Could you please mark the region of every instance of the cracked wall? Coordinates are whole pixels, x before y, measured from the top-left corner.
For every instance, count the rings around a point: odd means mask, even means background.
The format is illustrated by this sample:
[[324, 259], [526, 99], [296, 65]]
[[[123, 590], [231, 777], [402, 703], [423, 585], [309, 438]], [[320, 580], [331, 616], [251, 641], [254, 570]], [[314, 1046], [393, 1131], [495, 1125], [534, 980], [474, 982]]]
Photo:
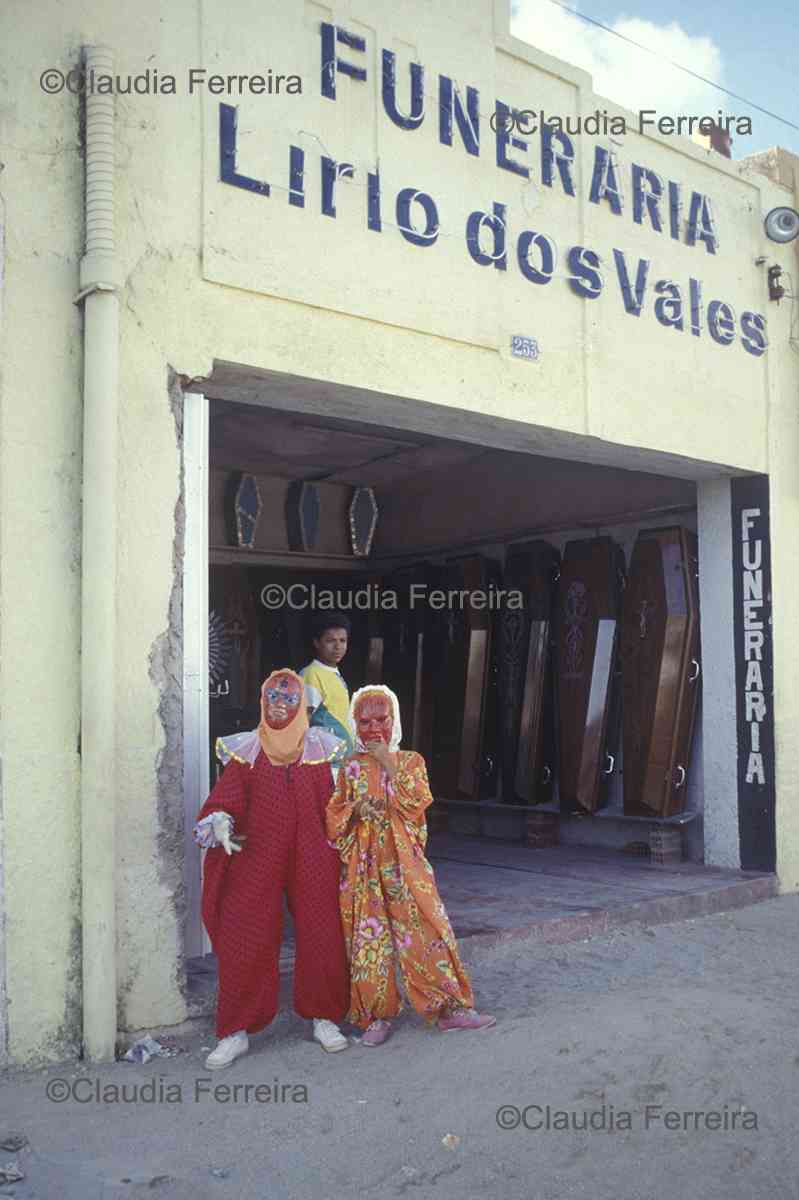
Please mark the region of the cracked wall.
[[[118, 1020], [120, 1032], [180, 1022], [184, 1017], [183, 921], [186, 913], [183, 877], [182, 594], [184, 511], [181, 459], [182, 425], [182, 393], [177, 375], [170, 370], [166, 382], [161, 372], [159, 419], [164, 439], [170, 429], [169, 450], [160, 462], [150, 461], [145, 468], [158, 472], [158, 497], [164, 499], [163, 520], [158, 523], [162, 550], [170, 533], [169, 552], [159, 558], [157, 593], [163, 604], [159, 631], [136, 661], [134, 647], [142, 651], [147, 628], [132, 608], [123, 619], [129, 633], [120, 639], [120, 657], [131, 649], [128, 669], [147, 695], [146, 710], [139, 710], [142, 732], [146, 721], [152, 733], [143, 739], [134, 770], [140, 789], [129, 776], [123, 787], [134, 803], [122, 803], [119, 810], [118, 839], [120, 870], [118, 881]], [[142, 570], [154, 581], [156, 569], [140, 560], [147, 544], [134, 536], [121, 569], [120, 594], [127, 594], [126, 577]], [[130, 729], [121, 734], [120, 757], [131, 750]], [[135, 473], [131, 473], [126, 503], [135, 503]], [[131, 434], [137, 421], [131, 412]], [[122, 700], [120, 714], [124, 722], [125, 704]], [[163, 492], [171, 493], [169, 504]]]
[[[149, 669], [151, 679], [159, 691], [158, 715], [163, 728], [164, 742], [156, 757], [158, 828], [157, 848], [161, 882], [169, 890], [176, 923], [182, 929], [185, 920], [186, 902], [184, 878], [183, 735], [183, 705], [182, 684], [183, 662], [182, 626], [182, 583], [185, 525], [185, 510], [182, 459], [180, 489], [174, 508], [173, 585], [170, 593], [167, 628], [158, 638], [150, 654]], [[183, 397], [178, 376], [170, 370], [168, 385], [169, 404], [174, 420], [177, 446], [182, 450]], [[175, 982], [182, 991], [185, 985], [184, 955], [180, 947], [175, 965]]]

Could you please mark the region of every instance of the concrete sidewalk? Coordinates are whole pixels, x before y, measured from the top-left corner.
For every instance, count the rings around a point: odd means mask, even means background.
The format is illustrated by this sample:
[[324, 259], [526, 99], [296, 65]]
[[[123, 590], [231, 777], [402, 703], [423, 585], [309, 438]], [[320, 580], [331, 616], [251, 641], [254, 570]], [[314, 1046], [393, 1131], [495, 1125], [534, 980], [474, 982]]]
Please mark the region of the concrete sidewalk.
[[431, 835], [429, 857], [434, 866], [437, 882], [459, 940], [477, 938], [482, 945], [511, 936], [530, 936], [556, 945], [641, 920], [654, 924], [730, 910], [776, 895], [778, 885], [775, 875], [715, 868], [684, 862], [666, 867], [652, 866], [648, 860], [600, 847], [564, 846], [535, 850], [512, 844], [448, 834]]
[[[731, 910], [776, 895], [778, 883], [775, 875], [704, 867], [687, 861], [668, 867], [653, 867], [647, 860], [598, 847], [561, 847], [537, 850], [506, 842], [441, 833], [431, 835], [428, 850], [438, 887], [462, 947], [470, 949], [518, 938], [555, 944], [578, 940], [635, 922], [655, 924]], [[215, 1008], [216, 960], [210, 956], [190, 961], [188, 977], [191, 1017], [209, 1016]], [[291, 918], [286, 911], [280, 971], [292, 971], [294, 948]]]
[[787, 895], [729, 913], [652, 926], [630, 924], [584, 941], [551, 946], [533, 938], [464, 945], [480, 1008], [497, 1013], [498, 1027], [478, 1034], [441, 1035], [405, 1014], [385, 1047], [325, 1055], [311, 1039], [307, 1024], [285, 1011], [235, 1066], [212, 1077], [202, 1066], [211, 1031], [182, 1040], [179, 1055], [142, 1066], [69, 1066], [7, 1075], [0, 1084], [0, 1138], [11, 1129], [26, 1134], [30, 1145], [15, 1155], [0, 1152], [0, 1163], [16, 1159], [27, 1178], [0, 1191], [23, 1200], [127, 1200], [136, 1196], [174, 1200], [328, 1200], [419, 1196], [440, 1200], [671, 1200], [682, 1196], [713, 1200], [796, 1200], [799, 973], [796, 939], [799, 897]]

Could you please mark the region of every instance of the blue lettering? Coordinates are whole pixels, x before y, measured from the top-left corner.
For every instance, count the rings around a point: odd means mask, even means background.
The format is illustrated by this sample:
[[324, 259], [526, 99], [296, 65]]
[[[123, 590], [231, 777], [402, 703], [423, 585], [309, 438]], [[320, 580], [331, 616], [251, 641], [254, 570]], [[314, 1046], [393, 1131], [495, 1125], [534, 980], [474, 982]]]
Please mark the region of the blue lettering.
[[709, 253], [715, 255], [718, 243], [711, 211], [709, 198], [703, 194], [692, 192], [690, 205], [686, 243], [691, 246], [695, 245], [698, 239], [704, 242]]
[[509, 146], [521, 151], [526, 151], [529, 143], [524, 139], [512, 137], [509, 128], [512, 124], [509, 118], [513, 116], [514, 122], [520, 111], [512, 108], [498, 100], [495, 107], [497, 128], [496, 133], [496, 160], [497, 166], [512, 172], [525, 178], [529, 178], [529, 168], [508, 158], [507, 154]]
[[221, 182], [266, 196], [270, 195], [270, 187], [268, 183], [238, 173], [236, 168], [237, 146], [237, 109], [233, 106], [221, 103], [219, 113], [220, 175]]
[[621, 188], [616, 171], [615, 155], [603, 147], [597, 146], [595, 150], [595, 160], [589, 199], [595, 204], [599, 204], [600, 200], [607, 199], [614, 214], [621, 215], [623, 206]]
[[598, 298], [602, 290], [604, 281], [600, 271], [600, 256], [594, 251], [581, 246], [575, 246], [570, 249], [568, 256], [568, 264], [571, 274], [568, 280], [571, 289], [578, 295], [584, 298], [593, 299]]
[[442, 144], [452, 146], [453, 142], [453, 113], [463, 143], [468, 153], [475, 156], [479, 156], [479, 93], [474, 87], [466, 86], [466, 110], [464, 111], [463, 102], [459, 92], [449, 77], [442, 75], [439, 78], [439, 136]]
[[367, 77], [366, 70], [337, 58], [336, 48], [337, 43], [364, 53], [366, 46], [364, 37], [351, 34], [328, 23], [321, 23], [321, 94], [325, 97], [336, 100], [336, 75], [337, 71], [359, 81], [365, 81]]
[[691, 329], [692, 335], [697, 337], [701, 336], [703, 311], [702, 298], [702, 287], [701, 282], [692, 278], [689, 281], [690, 306], [691, 320]]
[[[507, 265], [505, 216], [507, 206], [494, 202], [493, 207], [493, 215], [478, 210], [471, 213], [468, 218], [466, 227], [467, 247], [473, 260], [480, 265], [491, 265], [500, 270], [506, 270]], [[480, 231], [485, 226], [492, 232], [494, 248], [492, 255], [480, 250]]]
[[634, 288], [632, 287], [624, 253], [614, 248], [614, 257], [626, 311], [632, 315], [639, 316], [642, 309], [646, 286], [648, 272], [650, 264], [648, 260], [639, 259]]
[[709, 304], [707, 317], [709, 332], [714, 341], [721, 345], [729, 345], [733, 342], [735, 335], [735, 315], [730, 306], [723, 302], [715, 300]]
[[[544, 235], [531, 231], [524, 231], [519, 237], [517, 247], [517, 256], [520, 269], [523, 275], [532, 282], [540, 284], [548, 284], [553, 276], [557, 260], [557, 250], [552, 240]], [[538, 250], [540, 257], [540, 267], [536, 267], [530, 261], [529, 256], [533, 246]]]
[[[439, 227], [437, 208], [433, 200], [429, 195], [414, 188], [404, 188], [398, 194], [396, 204], [397, 223], [403, 237], [414, 245], [425, 246], [431, 245], [437, 240]], [[413, 227], [410, 214], [413, 202], [419, 203], [425, 214], [426, 223], [424, 231], [418, 231]]]
[[662, 223], [660, 213], [660, 201], [663, 191], [663, 181], [655, 172], [633, 163], [632, 170], [633, 204], [633, 218], [635, 223], [642, 224], [645, 209], [654, 230], [658, 232], [662, 232]]
[[368, 172], [367, 177], [368, 213], [368, 228], [380, 232], [382, 228], [381, 213], [381, 202], [380, 179], [379, 173]]
[[679, 184], [669, 180], [669, 211], [670, 235], [673, 240], [679, 240], [682, 209], [681, 192]]
[[[574, 160], [574, 146], [568, 135], [544, 122], [541, 131], [541, 159], [542, 181], [545, 186], [552, 187], [553, 177], [553, 167], [557, 167], [564, 192], [568, 195], [575, 196], [575, 190], [571, 170]], [[552, 144], [554, 138], [558, 139], [561, 148], [558, 152]]]
[[322, 193], [321, 210], [323, 214], [336, 218], [335, 193], [335, 185], [339, 178], [352, 178], [354, 174], [354, 168], [352, 164], [344, 162], [340, 163], [323, 155], [321, 160], [322, 178]]
[[746, 351], [754, 356], [759, 357], [764, 353], [768, 345], [766, 334], [766, 319], [760, 314], [747, 311], [742, 314], [741, 320], [742, 336], [742, 343]]
[[411, 106], [409, 115], [401, 114], [396, 101], [396, 56], [392, 51], [384, 49], [382, 53], [382, 98], [385, 111], [392, 121], [401, 128], [408, 130], [419, 128], [424, 118], [423, 71], [422, 64], [410, 63], [411, 89]]
[[304, 186], [304, 163], [305, 157], [304, 152], [301, 148], [291, 145], [290, 150], [289, 204], [303, 208], [305, 203]]
[[655, 291], [659, 297], [656, 301], [654, 309], [656, 318], [662, 325], [682, 331], [684, 327], [683, 308], [683, 300], [680, 287], [671, 281], [660, 280], [655, 283]]

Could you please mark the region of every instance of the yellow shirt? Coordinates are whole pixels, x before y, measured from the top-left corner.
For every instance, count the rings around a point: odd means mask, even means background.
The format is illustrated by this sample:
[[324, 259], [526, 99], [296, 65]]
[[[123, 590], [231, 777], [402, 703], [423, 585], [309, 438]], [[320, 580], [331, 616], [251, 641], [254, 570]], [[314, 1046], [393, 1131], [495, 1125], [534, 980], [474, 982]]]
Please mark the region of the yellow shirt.
[[[305, 687], [308, 708], [317, 709], [323, 705], [327, 713], [342, 730], [350, 742], [350, 747], [354, 746], [354, 731], [351, 725], [349, 716], [350, 698], [347, 686], [337, 667], [330, 667], [315, 658], [311, 663], [302, 669], [301, 674]], [[332, 728], [333, 732], [338, 732], [334, 726], [325, 721], [326, 726]]]

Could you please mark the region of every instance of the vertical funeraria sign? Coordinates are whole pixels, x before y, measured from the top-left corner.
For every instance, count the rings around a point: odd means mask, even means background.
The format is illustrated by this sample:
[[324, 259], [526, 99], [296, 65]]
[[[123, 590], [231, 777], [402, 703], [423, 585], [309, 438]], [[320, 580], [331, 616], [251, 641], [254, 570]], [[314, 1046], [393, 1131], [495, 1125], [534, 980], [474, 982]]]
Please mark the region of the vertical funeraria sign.
[[738, 798], [740, 859], [742, 869], [774, 870], [776, 861], [775, 820], [775, 780], [773, 702], [773, 658], [768, 476], [735, 478], [731, 481], [734, 621], [738, 757]]
[[[434, 82], [423, 64], [410, 62], [407, 71], [398, 71], [396, 53], [384, 48], [379, 56], [382, 118], [408, 134], [408, 173], [412, 171], [413, 138], [424, 125], [433, 123], [443, 155], [456, 152], [475, 158], [493, 156], [498, 173], [496, 199], [466, 215], [462, 228], [463, 248], [477, 266], [493, 271], [517, 270], [532, 287], [545, 287], [565, 274], [558, 268], [559, 248], [546, 231], [529, 228], [509, 232], [516, 216], [502, 197], [511, 181], [529, 180], [561, 193], [567, 204], [576, 198], [576, 147], [561, 118], [551, 117], [525, 125], [527, 111], [496, 97], [491, 105], [474, 86], [463, 86], [442, 72]], [[218, 126], [220, 182], [250, 192], [255, 202], [306, 208], [307, 172], [319, 171], [321, 214], [335, 222], [340, 179], [354, 180], [360, 187], [364, 228], [377, 237], [399, 237], [434, 260], [441, 231], [452, 233], [461, 221], [432, 194], [413, 185], [387, 190], [377, 160], [371, 169], [354, 166], [343, 146], [312, 157], [302, 146], [288, 144], [283, 162], [271, 164], [288, 188], [237, 170], [239, 108], [220, 102]], [[616, 287], [625, 313], [636, 318], [649, 311], [661, 326], [697, 338], [707, 336], [719, 347], [737, 346], [757, 358], [766, 352], [767, 344], [765, 315], [749, 309], [738, 314], [726, 298], [710, 295], [700, 278], [657, 277], [651, 262], [616, 246], [601, 251], [581, 244], [565, 248], [566, 282], [574, 293], [588, 301], [597, 299], [607, 287]], [[667, 180], [641, 162], [630, 164], [628, 179], [613, 149], [597, 141], [586, 177], [588, 201], [623, 221], [625, 217], [663, 237], [715, 256], [720, 245], [710, 197], [675, 180]], [[320, 100], [335, 105], [341, 88], [370, 88], [371, 62], [364, 38], [339, 25], [320, 24]], [[539, 133], [537, 150], [520, 129]], [[436, 95], [436, 105], [424, 104], [428, 91]]]

